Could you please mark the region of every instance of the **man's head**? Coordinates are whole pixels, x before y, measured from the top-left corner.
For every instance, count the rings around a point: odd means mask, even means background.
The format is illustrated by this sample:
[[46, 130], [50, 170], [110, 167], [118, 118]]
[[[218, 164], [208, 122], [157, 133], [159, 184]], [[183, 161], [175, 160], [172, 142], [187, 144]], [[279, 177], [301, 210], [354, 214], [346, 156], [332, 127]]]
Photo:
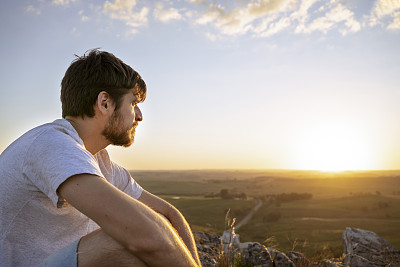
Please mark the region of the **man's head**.
[[94, 106], [97, 100], [99, 93], [103, 91], [107, 93], [115, 104], [115, 111], [118, 110], [122, 102], [124, 95], [131, 93], [131, 88], [136, 88], [137, 94], [138, 102], [143, 102], [146, 96], [146, 84], [138, 73], [122, 61], [110, 53], [95, 49], [73, 61], [67, 70], [61, 84], [62, 117], [65, 118], [67, 116], [75, 117], [79, 116], [83, 118], [84, 116], [91, 117], [95, 116]]
[[125, 94], [121, 100], [120, 107], [119, 109], [114, 111], [107, 121], [101, 134], [112, 144], [115, 145], [127, 147], [131, 145], [134, 140], [135, 130], [137, 126], [139, 121], [143, 120], [142, 114], [137, 104], [139, 102], [137, 96], [137, 89], [131, 89], [131, 93]]

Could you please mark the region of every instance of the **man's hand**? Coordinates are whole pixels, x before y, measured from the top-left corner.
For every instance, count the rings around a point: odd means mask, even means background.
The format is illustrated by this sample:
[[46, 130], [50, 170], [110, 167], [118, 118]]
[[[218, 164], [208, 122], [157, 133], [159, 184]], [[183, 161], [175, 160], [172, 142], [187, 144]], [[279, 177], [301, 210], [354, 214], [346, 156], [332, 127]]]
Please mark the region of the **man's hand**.
[[158, 213], [159, 213], [168, 219], [168, 220], [177, 232], [184, 243], [199, 266], [201, 266], [201, 263], [199, 259], [195, 242], [190, 228], [187, 222], [183, 216], [176, 208], [166, 201], [144, 190], [142, 194], [138, 200], [145, 204]]
[[95, 175], [85, 174], [79, 174], [71, 177], [61, 184], [58, 190], [59, 195], [81, 212], [93, 220], [109, 235], [137, 257], [147, 264], [153, 266], [197, 266], [191, 254], [178, 236], [168, 223], [167, 223], [154, 211], [145, 205], [129, 196], [113, 186], [104, 179]]

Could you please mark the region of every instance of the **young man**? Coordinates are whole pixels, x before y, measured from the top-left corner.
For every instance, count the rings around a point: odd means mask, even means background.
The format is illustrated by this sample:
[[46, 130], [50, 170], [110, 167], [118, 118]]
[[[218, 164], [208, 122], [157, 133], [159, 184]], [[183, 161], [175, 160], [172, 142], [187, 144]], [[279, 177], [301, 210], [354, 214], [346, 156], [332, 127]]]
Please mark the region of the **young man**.
[[[132, 179], [128, 171], [111, 161], [105, 148], [110, 144], [128, 147], [133, 143], [136, 128], [143, 117], [137, 104], [145, 100], [146, 94], [146, 84], [137, 72], [110, 53], [94, 50], [73, 61], [66, 72], [61, 85], [62, 119], [34, 128], [12, 143], [0, 156], [0, 266], [95, 266], [201, 266], [194, 241], [189, 227], [181, 213], [168, 203], [144, 190]], [[93, 231], [93, 225], [99, 229]]]

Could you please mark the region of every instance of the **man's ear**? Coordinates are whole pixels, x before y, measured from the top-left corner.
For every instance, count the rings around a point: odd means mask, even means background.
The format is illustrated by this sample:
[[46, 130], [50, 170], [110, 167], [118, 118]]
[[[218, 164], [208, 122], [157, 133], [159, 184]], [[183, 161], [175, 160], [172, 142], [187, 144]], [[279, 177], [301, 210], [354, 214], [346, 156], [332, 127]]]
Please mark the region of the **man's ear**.
[[110, 96], [107, 92], [103, 91], [101, 91], [98, 95], [96, 103], [96, 108], [100, 113], [105, 115], [108, 114], [113, 111], [114, 107], [113, 102], [110, 97]]

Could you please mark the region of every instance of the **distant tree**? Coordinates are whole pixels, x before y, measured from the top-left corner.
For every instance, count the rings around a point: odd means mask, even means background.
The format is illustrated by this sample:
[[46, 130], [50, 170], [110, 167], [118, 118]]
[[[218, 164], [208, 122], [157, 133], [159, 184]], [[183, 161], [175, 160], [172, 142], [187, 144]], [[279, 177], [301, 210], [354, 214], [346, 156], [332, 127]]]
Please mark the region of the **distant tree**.
[[220, 194], [222, 199], [231, 199], [232, 197], [232, 195], [228, 189], [221, 189]]
[[220, 193], [220, 197], [223, 199], [231, 199], [236, 198], [240, 199], [245, 200], [247, 199], [247, 195], [243, 192], [239, 193], [236, 189], [232, 189], [234, 190], [232, 191], [228, 189], [221, 189]]
[[239, 198], [243, 200], [246, 200], [247, 199], [247, 195], [243, 192], [239, 194]]

